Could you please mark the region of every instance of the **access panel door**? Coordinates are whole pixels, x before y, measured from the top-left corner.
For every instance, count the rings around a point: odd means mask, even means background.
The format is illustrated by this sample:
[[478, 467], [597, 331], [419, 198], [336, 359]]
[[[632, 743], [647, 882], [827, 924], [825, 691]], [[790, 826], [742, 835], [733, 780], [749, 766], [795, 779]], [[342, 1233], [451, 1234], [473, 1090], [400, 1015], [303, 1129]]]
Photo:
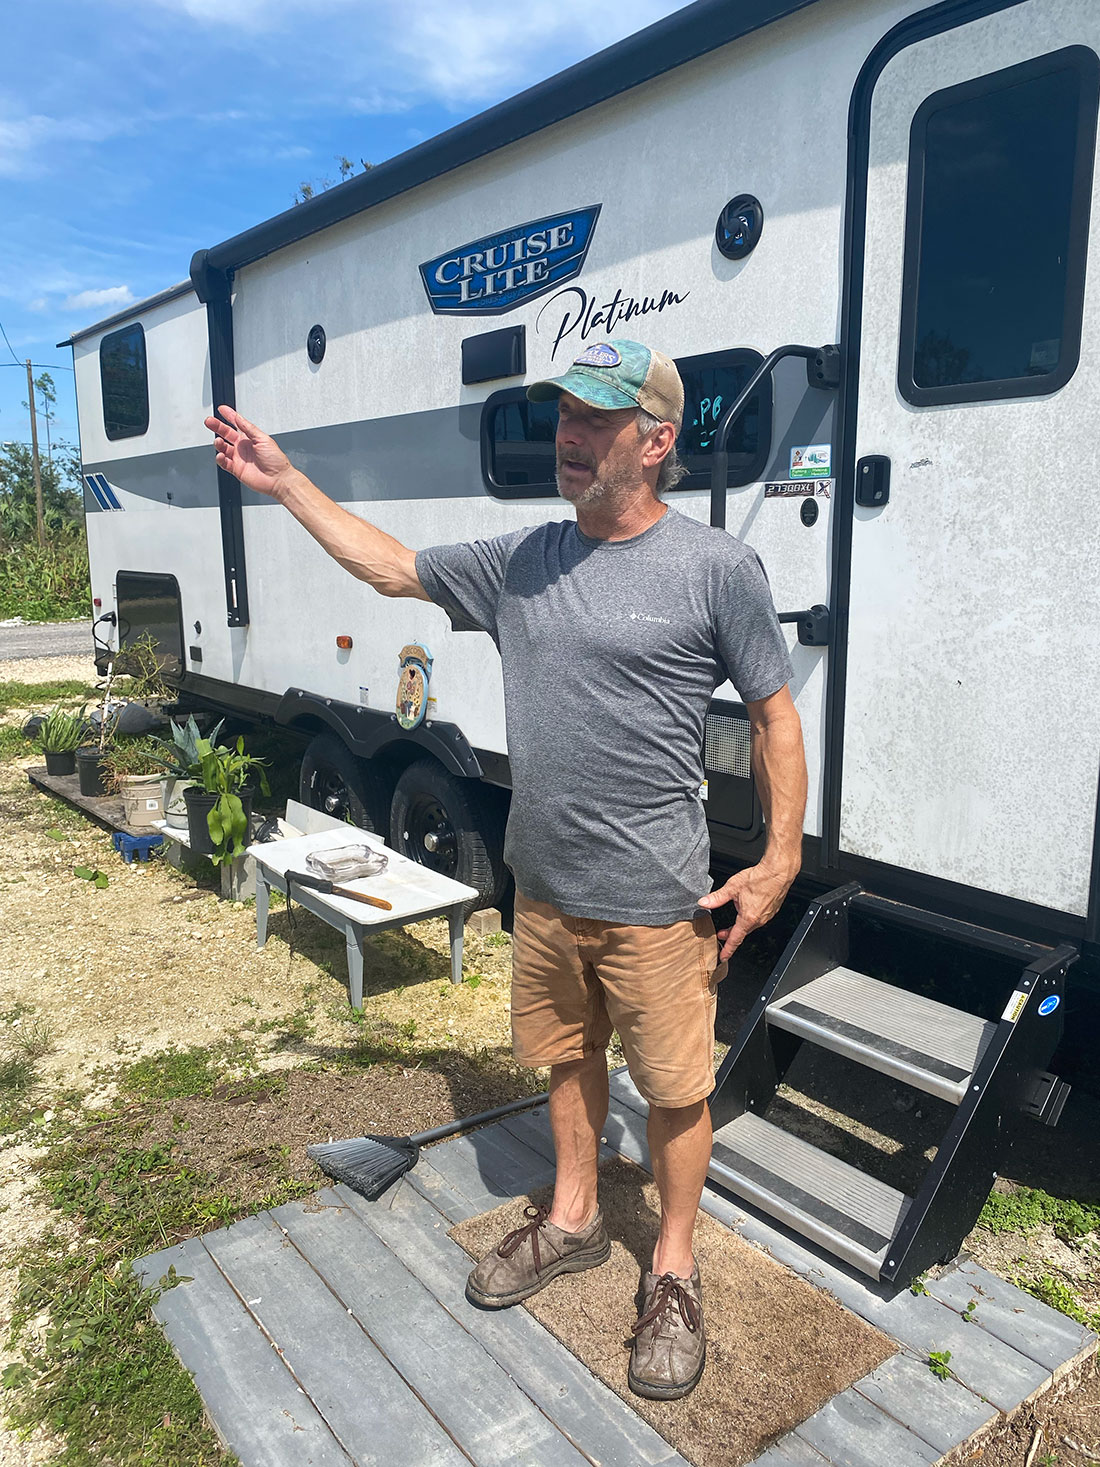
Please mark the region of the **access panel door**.
[[912, 44], [886, 64], [872, 99], [855, 482], [875, 482], [875, 455], [890, 460], [889, 501], [855, 506], [840, 840], [842, 851], [1068, 913], [1086, 912], [1100, 756], [1100, 483], [1096, 447], [1100, 377], [1100, 305], [1094, 180], [1100, 10], [1093, 0], [1031, 1]]

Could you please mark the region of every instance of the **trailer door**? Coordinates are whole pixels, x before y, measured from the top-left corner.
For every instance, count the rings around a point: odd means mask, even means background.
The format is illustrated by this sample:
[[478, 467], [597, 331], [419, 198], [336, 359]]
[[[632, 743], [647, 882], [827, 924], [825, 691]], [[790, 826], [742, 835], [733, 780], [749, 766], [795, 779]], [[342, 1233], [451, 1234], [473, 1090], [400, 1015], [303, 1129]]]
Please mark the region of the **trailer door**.
[[1100, 380], [1100, 308], [1094, 180], [1100, 10], [1092, 0], [1030, 1], [921, 40], [892, 57], [877, 80], [872, 100], [855, 458], [856, 469], [840, 823], [840, 851], [1072, 914], [1086, 913], [1100, 760], [1100, 462], [1095, 449]]

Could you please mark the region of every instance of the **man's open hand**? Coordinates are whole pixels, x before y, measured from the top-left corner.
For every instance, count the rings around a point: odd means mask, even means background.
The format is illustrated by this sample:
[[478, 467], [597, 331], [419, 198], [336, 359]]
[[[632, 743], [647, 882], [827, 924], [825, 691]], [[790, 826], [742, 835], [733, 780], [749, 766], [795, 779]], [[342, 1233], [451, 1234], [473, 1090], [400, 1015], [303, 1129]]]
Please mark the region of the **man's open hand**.
[[205, 418], [205, 425], [215, 436], [216, 463], [233, 475], [248, 488], [279, 499], [293, 470], [289, 460], [271, 437], [231, 408], [223, 405], [217, 409], [218, 415]]
[[726, 961], [750, 933], [770, 921], [779, 909], [796, 874], [761, 863], [736, 873], [722, 886], [700, 899], [698, 905], [705, 909], [715, 909], [732, 902], [738, 912], [733, 928], [718, 929], [717, 935], [721, 942], [720, 961]]

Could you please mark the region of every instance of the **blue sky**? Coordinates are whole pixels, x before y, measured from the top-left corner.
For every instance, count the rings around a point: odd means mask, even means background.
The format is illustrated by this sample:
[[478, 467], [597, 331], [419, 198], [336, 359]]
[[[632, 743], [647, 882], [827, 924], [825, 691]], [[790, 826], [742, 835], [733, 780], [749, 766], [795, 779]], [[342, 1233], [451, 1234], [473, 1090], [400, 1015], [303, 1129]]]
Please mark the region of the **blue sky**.
[[[681, 0], [634, 0], [630, 8], [583, 0], [517, 5], [514, 0], [81, 0], [43, 0], [5, 6], [5, 64], [0, 82], [0, 185], [4, 202], [0, 281], [0, 320], [18, 360], [68, 367], [72, 354], [55, 348], [69, 333], [186, 277], [191, 254], [291, 206], [300, 181], [338, 180], [337, 157], [381, 162], [679, 8]], [[29, 440], [25, 377], [0, 339], [0, 439]], [[59, 394], [54, 438], [77, 439], [72, 371], [53, 370]]]

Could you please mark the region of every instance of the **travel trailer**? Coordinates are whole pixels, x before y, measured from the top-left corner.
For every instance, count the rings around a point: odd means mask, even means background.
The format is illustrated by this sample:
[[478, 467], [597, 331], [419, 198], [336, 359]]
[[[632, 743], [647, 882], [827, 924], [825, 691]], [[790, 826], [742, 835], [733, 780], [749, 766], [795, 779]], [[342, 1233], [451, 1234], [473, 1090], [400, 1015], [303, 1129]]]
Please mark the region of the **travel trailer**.
[[[1068, 970], [1100, 937], [1096, 780], [1100, 763], [1100, 521], [1086, 510], [1080, 463], [1100, 385], [1100, 286], [1094, 178], [1100, 11], [1092, 1], [701, 0], [650, 29], [332, 190], [193, 256], [189, 280], [73, 336], [92, 577], [103, 649], [152, 630], [186, 700], [304, 734], [303, 799], [388, 833], [396, 847], [500, 898], [501, 814], [510, 780], [498, 657], [488, 635], [454, 632], [438, 607], [381, 598], [340, 570], [287, 514], [216, 469], [203, 416], [224, 401], [264, 426], [327, 494], [413, 547], [486, 537], [564, 514], [553, 485], [553, 411], [525, 400], [524, 383], [562, 370], [587, 346], [616, 335], [640, 338], [679, 362], [688, 403], [680, 449], [691, 471], [669, 502], [746, 540], [760, 553], [788, 633], [810, 770], [804, 869], [820, 892], [725, 1066], [715, 1097], [716, 1176], [873, 1276], [898, 1280], [955, 1247], [991, 1182], [1003, 1117], [1024, 1109], [1054, 1120], [1066, 1087], [1043, 1073], [1060, 1035]], [[957, 1110], [922, 1189], [910, 1199], [771, 1127], [759, 1116], [801, 1042], [818, 1043], [948, 1100]], [[1020, 970], [973, 1016], [849, 969], [847, 921], [857, 913], [991, 952]], [[751, 862], [762, 841], [745, 709], [729, 685], [718, 689], [707, 723], [704, 789], [717, 864]], [[422, 709], [395, 695], [413, 654], [427, 680]]]

